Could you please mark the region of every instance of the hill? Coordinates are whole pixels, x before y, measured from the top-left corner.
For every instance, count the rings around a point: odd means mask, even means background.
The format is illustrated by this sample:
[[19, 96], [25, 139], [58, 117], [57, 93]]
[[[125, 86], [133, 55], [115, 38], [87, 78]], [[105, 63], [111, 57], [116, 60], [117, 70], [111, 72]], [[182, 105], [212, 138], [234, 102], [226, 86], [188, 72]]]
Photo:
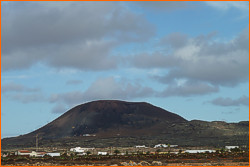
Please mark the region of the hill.
[[249, 125], [248, 121], [236, 123], [229, 123], [217, 121], [209, 122], [197, 120], [189, 121], [178, 115], [144, 102], [128, 102], [112, 100], [100, 100], [79, 105], [71, 109], [50, 123], [28, 134], [11, 138], [2, 139], [2, 148], [21, 147], [25, 147], [34, 146], [35, 137], [38, 133], [40, 142], [39, 145], [52, 145], [65, 147], [66, 146], [75, 146], [77, 143], [92, 146], [128, 146], [132, 146], [135, 144], [144, 144], [151, 145], [159, 143], [169, 143], [181, 145], [211, 145], [215, 146], [220, 145], [248, 145], [248, 129]]

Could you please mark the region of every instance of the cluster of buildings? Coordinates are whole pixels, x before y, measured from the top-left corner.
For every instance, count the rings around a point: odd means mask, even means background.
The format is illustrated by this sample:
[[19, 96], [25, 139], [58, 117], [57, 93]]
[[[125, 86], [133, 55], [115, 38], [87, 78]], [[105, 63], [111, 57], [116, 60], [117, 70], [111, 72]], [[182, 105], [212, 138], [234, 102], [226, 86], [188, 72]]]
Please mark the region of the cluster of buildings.
[[[210, 150], [206, 149], [208, 150], [186, 150], [183, 152], [188, 153], [212, 153], [217, 151], [215, 150]], [[240, 147], [238, 146], [225, 146], [225, 150], [231, 152], [232, 149], [235, 149]]]
[[[138, 145], [133, 148], [146, 151], [150, 153], [151, 154], [156, 154], [156, 152], [150, 152], [148, 151], [157, 148], [175, 148], [171, 153], [176, 153], [174, 154], [183, 153], [212, 153], [217, 151], [215, 150], [203, 149], [199, 149], [179, 150], [179, 151], [174, 147], [178, 147], [178, 145], [156, 144], [153, 148], [147, 147], [144, 145]], [[102, 148], [90, 148], [74, 147], [76, 148], [71, 148], [67, 154], [69, 155], [73, 153], [74, 153], [77, 155], [86, 155], [90, 154], [101, 155], [112, 155], [112, 150], [110, 147], [110, 151], [105, 150], [105, 148], [101, 149]], [[19, 150], [15, 152], [14, 155], [21, 156], [39, 157], [43, 157], [47, 155], [53, 157], [57, 157], [61, 156], [61, 153], [59, 152], [47, 152], [23, 150]], [[231, 151], [234, 149], [239, 149], [239, 146], [225, 146], [225, 151]], [[168, 152], [157, 152], [157, 154], [163, 154]], [[119, 152], [119, 155], [125, 155], [125, 153]], [[126, 154], [128, 154], [128, 153], [126, 150]], [[132, 153], [133, 154], [136, 152]]]
[[30, 151], [28, 150], [19, 150], [15, 152], [15, 155], [25, 156], [36, 157], [42, 157], [46, 155], [53, 157], [59, 156], [61, 155], [60, 153], [52, 152], [47, 152], [49, 153], [45, 152]]
[[[178, 145], [162, 144], [158, 144], [153, 147], [155, 148], [171, 148], [178, 147]], [[150, 148], [145, 146], [146, 145], [138, 145], [134, 147], [137, 148]]]
[[162, 144], [158, 144], [153, 147], [155, 148], [169, 148], [178, 147], [178, 145]]
[[[76, 153], [78, 155], [86, 155], [92, 151], [96, 149], [94, 148], [88, 148], [74, 147], [76, 148], [71, 148], [70, 151]], [[99, 151], [98, 150], [97, 155], [108, 155], [108, 152], [103, 151]]]

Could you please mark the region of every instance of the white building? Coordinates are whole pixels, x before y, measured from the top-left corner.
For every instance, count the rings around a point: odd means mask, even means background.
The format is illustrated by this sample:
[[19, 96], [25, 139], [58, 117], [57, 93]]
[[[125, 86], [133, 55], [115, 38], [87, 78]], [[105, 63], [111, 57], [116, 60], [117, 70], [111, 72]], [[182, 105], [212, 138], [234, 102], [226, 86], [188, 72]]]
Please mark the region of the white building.
[[85, 150], [83, 148], [79, 147], [74, 147], [76, 148], [71, 148], [70, 151], [78, 153], [83, 153]]
[[158, 144], [153, 147], [155, 148], [167, 148], [169, 146], [165, 144]]
[[137, 145], [139, 146], [134, 146], [137, 148], [148, 148], [144, 145]]
[[32, 154], [30, 156], [38, 157], [42, 157], [47, 153], [45, 152], [38, 152], [32, 151]]
[[236, 149], [234, 148], [239, 148], [239, 146], [225, 146], [225, 149], [227, 150]]
[[178, 147], [178, 145], [174, 145], [162, 144], [158, 144], [153, 147], [155, 148], [166, 148], [171, 147], [169, 148]]
[[98, 155], [107, 155], [109, 153], [105, 152], [98, 152]]
[[82, 136], [88, 137], [89, 136], [97, 136], [94, 134], [83, 134]]
[[185, 153], [208, 153], [206, 152], [211, 153], [216, 152], [216, 150], [186, 150]]
[[88, 148], [74, 147], [76, 148], [71, 148], [70, 151], [78, 153], [82, 153], [86, 151], [93, 150], [96, 148]]
[[52, 157], [55, 157], [60, 156], [60, 153], [46, 153], [46, 155], [48, 155]]
[[36, 157], [42, 157], [47, 153], [43, 152], [30, 151], [26, 150], [17, 150], [19, 151], [15, 152], [15, 155], [27, 156]]
[[19, 155], [23, 156], [27, 155], [30, 156], [32, 152], [27, 150], [17, 150], [19, 151], [15, 152], [15, 155]]

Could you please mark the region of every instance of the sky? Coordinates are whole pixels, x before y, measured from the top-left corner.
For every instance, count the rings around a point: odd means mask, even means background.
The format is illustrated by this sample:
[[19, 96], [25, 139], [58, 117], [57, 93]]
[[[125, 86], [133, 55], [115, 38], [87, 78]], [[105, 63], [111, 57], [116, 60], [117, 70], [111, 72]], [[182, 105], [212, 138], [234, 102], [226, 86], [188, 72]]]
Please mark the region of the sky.
[[179, 115], [188, 120], [221, 121], [236, 122], [249, 120], [249, 1], [243, 1], [160, 1], [156, 2], [150, 1], [124, 2], [104, 1], [96, 2], [45, 1], [29, 2], [7, 1], [1, 3], [1, 121], [1, 138], [22, 135], [37, 129], [52, 121], [76, 105], [96, 100], [111, 99], [135, 102], [147, 102]]

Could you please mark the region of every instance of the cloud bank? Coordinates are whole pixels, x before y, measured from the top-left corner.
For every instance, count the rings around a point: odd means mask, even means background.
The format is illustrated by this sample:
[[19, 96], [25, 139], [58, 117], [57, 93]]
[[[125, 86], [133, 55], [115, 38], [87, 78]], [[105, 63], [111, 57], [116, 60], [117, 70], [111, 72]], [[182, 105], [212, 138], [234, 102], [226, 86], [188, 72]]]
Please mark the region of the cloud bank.
[[157, 51], [151, 54], [145, 53], [134, 55], [130, 61], [132, 65], [137, 68], [159, 68], [168, 70], [167, 74], [163, 76], [155, 76], [161, 83], [169, 83], [181, 79], [186, 79], [191, 81], [206, 82], [215, 86], [234, 86], [242, 82], [248, 82], [249, 56], [249, 32], [247, 28], [230, 41], [217, 41], [212, 39], [213, 35], [201, 36], [193, 38], [189, 38], [184, 34], [171, 34], [161, 40], [160, 44], [166, 51]]
[[233, 106], [241, 106], [239, 105], [249, 106], [249, 98], [247, 96], [243, 96], [237, 99], [233, 99], [228, 97], [226, 98], [220, 97], [215, 99], [209, 102], [211, 103], [218, 106], [224, 106], [222, 107]]
[[54, 68], [74, 68], [82, 70], [106, 70], [116, 68], [118, 62], [115, 56], [111, 54], [113, 49], [124, 42], [131, 42], [144, 41], [150, 38], [154, 33], [154, 28], [141, 16], [123, 7], [120, 2], [30, 2], [10, 2], [3, 3], [2, 10], [2, 71], [11, 70], [26, 69], [38, 63], [42, 63]]

